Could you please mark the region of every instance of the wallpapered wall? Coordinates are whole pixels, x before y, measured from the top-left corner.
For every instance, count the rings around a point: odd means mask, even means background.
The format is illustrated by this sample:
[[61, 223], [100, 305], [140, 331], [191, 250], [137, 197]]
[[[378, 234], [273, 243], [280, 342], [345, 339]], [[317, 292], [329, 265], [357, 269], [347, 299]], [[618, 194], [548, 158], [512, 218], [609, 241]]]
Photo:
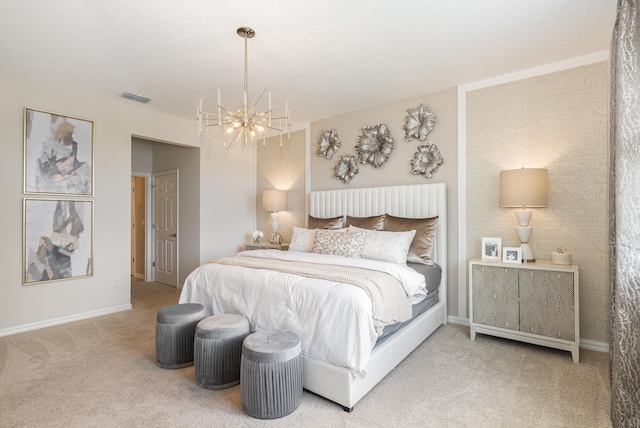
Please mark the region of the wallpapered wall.
[[515, 209], [498, 208], [499, 173], [503, 170], [524, 167], [541, 167], [549, 170], [549, 188], [547, 208], [533, 209], [531, 246], [537, 259], [550, 259], [550, 252], [561, 246], [572, 252], [573, 263], [580, 266], [580, 322], [582, 339], [608, 343], [608, 300], [609, 286], [608, 263], [608, 115], [609, 93], [608, 63], [606, 61], [467, 92], [467, 254], [469, 258], [480, 257], [481, 237], [501, 237], [503, 246], [520, 246], [515, 231]]

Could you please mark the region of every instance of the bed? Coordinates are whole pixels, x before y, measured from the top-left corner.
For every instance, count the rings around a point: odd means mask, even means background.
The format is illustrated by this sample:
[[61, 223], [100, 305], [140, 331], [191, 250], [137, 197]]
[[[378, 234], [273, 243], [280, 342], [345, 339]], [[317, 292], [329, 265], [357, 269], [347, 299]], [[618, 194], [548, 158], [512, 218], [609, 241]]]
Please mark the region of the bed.
[[[424, 293], [415, 281], [415, 272], [410, 267], [366, 259], [351, 259], [331, 254], [310, 254], [269, 250], [242, 252], [235, 257], [222, 259], [199, 267], [188, 276], [179, 301], [201, 303], [212, 313], [239, 312], [249, 319], [252, 330], [267, 328], [286, 328], [298, 333], [302, 341], [304, 388], [339, 404], [349, 412], [355, 404], [446, 320], [447, 271], [446, 254], [446, 188], [443, 183], [431, 184], [320, 191], [310, 193], [309, 214], [314, 218], [330, 218], [344, 216], [366, 218], [383, 214], [412, 219], [438, 216], [430, 259], [442, 269], [439, 288], [426, 296], [437, 293], [431, 307], [391, 335], [376, 344], [380, 333], [394, 327], [400, 312], [406, 314], [406, 306], [396, 310], [394, 305], [378, 305], [382, 308], [377, 313], [377, 288], [369, 289], [367, 281], [377, 283], [396, 282], [404, 287], [405, 296], [414, 294], [413, 303]], [[325, 278], [318, 276], [316, 262], [333, 266], [331, 275], [353, 275], [376, 270], [375, 274], [356, 287], [344, 288], [340, 276]], [[334, 294], [348, 294], [354, 301], [348, 305], [329, 303]], [[270, 293], [276, 280], [287, 295], [273, 298]], [[289, 264], [294, 264], [296, 269], [305, 269], [304, 273], [291, 275]], [[320, 294], [308, 297], [305, 290], [320, 289]], [[301, 301], [310, 301], [312, 306], [298, 307]], [[322, 288], [322, 284], [331, 284], [330, 290]], [[342, 346], [330, 346], [333, 339]], [[358, 229], [348, 230], [354, 233], [365, 233]], [[366, 304], [358, 303], [364, 298]]]

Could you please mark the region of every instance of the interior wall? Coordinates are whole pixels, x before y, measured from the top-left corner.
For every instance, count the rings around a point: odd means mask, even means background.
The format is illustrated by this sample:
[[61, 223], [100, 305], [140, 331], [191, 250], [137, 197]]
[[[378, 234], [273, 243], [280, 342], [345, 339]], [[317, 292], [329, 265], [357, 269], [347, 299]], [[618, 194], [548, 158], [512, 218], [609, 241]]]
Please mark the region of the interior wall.
[[[0, 159], [0, 167], [3, 172], [3, 184], [0, 188], [0, 196], [3, 202], [4, 245], [0, 246], [0, 279], [0, 335], [4, 335], [130, 308], [130, 214], [130, 191], [132, 163], [132, 136], [193, 147], [201, 146], [199, 188], [194, 191], [200, 195], [200, 242], [187, 243], [199, 249], [199, 261], [208, 260], [215, 255], [232, 255], [255, 222], [255, 154], [251, 152], [229, 152], [221, 146], [199, 139], [195, 120], [188, 120], [155, 112], [126, 100], [99, 97], [76, 89], [47, 83], [0, 71], [0, 111], [3, 125], [0, 130], [4, 154]], [[94, 121], [94, 196], [79, 198], [94, 200], [94, 276], [35, 284], [27, 286], [22, 285], [22, 223], [23, 188], [23, 131], [25, 107], [88, 119]], [[113, 286], [113, 278], [119, 278], [119, 286]]]
[[562, 246], [572, 253], [572, 262], [580, 266], [580, 319], [581, 337], [586, 340], [608, 343], [608, 136], [608, 114], [609, 92], [608, 62], [603, 61], [467, 92], [466, 198], [467, 210], [467, 258], [480, 257], [481, 237], [502, 237], [502, 246], [520, 246], [516, 233], [515, 209], [498, 208], [499, 173], [503, 170], [525, 167], [547, 168], [549, 172], [548, 208], [536, 208], [532, 218], [533, 234], [529, 242], [537, 259], [550, 259], [550, 252]]
[[307, 152], [306, 143], [306, 130], [291, 132], [289, 140], [283, 139], [283, 146], [279, 145], [279, 137], [275, 136], [268, 139], [266, 145], [257, 143], [257, 167], [256, 174], [257, 178], [256, 199], [256, 227], [263, 232], [265, 236], [263, 242], [268, 242], [273, 234], [270, 213], [263, 210], [262, 201], [262, 191], [274, 189], [287, 191], [287, 207], [286, 211], [279, 212], [279, 230], [283, 238], [283, 242], [290, 242], [293, 226], [304, 227], [306, 219], [305, 215], [306, 163]]
[[[448, 297], [448, 315], [458, 317], [458, 262], [457, 239], [458, 222], [457, 201], [458, 197], [457, 130], [457, 93], [455, 88], [448, 90], [371, 108], [310, 123], [310, 191], [337, 189], [348, 187], [358, 188], [410, 184], [435, 183], [441, 182], [447, 184], [448, 236]], [[343, 155], [357, 155], [355, 149], [363, 126], [374, 126], [379, 124], [386, 124], [394, 141], [394, 147], [387, 161], [379, 168], [375, 168], [370, 165], [359, 165], [359, 172], [348, 185], [334, 177], [334, 167]], [[426, 105], [436, 118], [434, 126], [424, 142], [418, 140], [404, 141], [405, 132], [403, 128], [408, 109], [418, 107], [420, 103]], [[438, 148], [444, 161], [431, 178], [410, 174], [411, 162], [418, 145], [435, 144]], [[331, 160], [316, 155], [318, 141], [323, 129], [336, 129], [343, 145]]]

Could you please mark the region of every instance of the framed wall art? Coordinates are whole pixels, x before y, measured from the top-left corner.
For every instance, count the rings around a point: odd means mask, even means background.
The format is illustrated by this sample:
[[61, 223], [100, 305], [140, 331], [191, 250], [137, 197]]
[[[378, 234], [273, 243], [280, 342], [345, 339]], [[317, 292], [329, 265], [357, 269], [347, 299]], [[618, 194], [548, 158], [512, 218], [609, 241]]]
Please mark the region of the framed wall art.
[[482, 259], [489, 260], [494, 260], [499, 261], [501, 257], [501, 238], [483, 237], [482, 240]]
[[93, 122], [58, 114], [25, 108], [24, 127], [24, 192], [40, 194], [88, 195], [93, 195]]
[[24, 237], [23, 252], [23, 281], [24, 285], [51, 281], [84, 277], [93, 275], [93, 201], [85, 200], [69, 200], [31, 199], [25, 198], [23, 210], [23, 233]]
[[504, 247], [503, 252], [502, 259], [503, 263], [511, 263], [520, 264], [522, 258], [521, 247]]

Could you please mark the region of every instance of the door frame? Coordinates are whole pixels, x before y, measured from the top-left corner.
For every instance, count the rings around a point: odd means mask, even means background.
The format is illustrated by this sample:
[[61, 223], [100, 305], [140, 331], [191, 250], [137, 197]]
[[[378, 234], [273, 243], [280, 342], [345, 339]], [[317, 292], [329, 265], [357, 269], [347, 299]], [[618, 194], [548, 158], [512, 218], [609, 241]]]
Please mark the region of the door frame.
[[145, 276], [144, 281], [151, 282], [154, 280], [153, 267], [154, 254], [153, 237], [153, 220], [155, 212], [153, 205], [153, 196], [152, 192], [153, 188], [152, 175], [151, 173], [131, 172], [131, 176], [136, 177], [145, 177], [145, 225]]

